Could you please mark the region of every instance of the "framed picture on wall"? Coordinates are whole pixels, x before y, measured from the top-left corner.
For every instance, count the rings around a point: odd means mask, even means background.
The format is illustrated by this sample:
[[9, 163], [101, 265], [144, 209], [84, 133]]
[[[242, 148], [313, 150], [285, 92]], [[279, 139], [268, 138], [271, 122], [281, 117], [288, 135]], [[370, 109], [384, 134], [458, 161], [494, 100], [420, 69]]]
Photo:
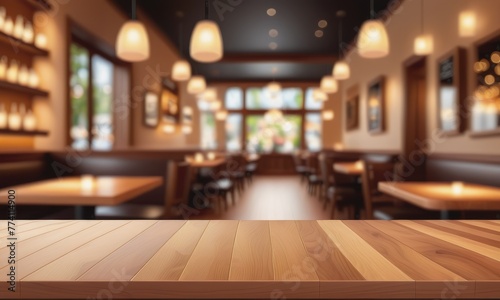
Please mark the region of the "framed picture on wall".
[[446, 135], [457, 135], [463, 132], [465, 128], [465, 123], [461, 112], [464, 102], [466, 82], [465, 66], [466, 60], [466, 50], [462, 48], [457, 47], [439, 59], [437, 68], [438, 72], [438, 102], [438, 125], [441, 132]]
[[175, 83], [169, 79], [164, 79], [163, 81], [161, 95], [161, 110], [162, 120], [168, 123], [176, 123], [179, 121], [180, 109], [180, 103], [179, 98], [177, 92], [177, 88]]
[[145, 93], [144, 104], [144, 112], [143, 116], [144, 120], [144, 125], [148, 127], [156, 128], [158, 126], [159, 122], [159, 95], [154, 92], [148, 91]]
[[375, 134], [381, 133], [385, 131], [385, 94], [386, 90], [385, 86], [386, 80], [384, 76], [381, 76], [372, 81], [368, 88], [367, 118], [368, 130], [370, 134]]
[[348, 89], [347, 91], [346, 114], [346, 127], [347, 131], [357, 129], [359, 126], [359, 89], [357, 85]]

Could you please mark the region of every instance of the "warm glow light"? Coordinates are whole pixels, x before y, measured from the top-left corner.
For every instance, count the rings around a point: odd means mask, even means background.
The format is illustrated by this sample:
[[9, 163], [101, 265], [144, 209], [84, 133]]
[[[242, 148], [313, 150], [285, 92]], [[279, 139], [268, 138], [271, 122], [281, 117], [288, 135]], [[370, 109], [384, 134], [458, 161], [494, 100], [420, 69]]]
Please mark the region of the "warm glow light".
[[322, 116], [323, 120], [328, 121], [330, 121], [334, 119], [334, 111], [332, 110], [325, 110], [327, 111], [323, 111]]
[[387, 56], [389, 53], [389, 40], [385, 26], [380, 20], [368, 20], [362, 25], [361, 30], [358, 37], [357, 44], [358, 52], [361, 57], [368, 58], [379, 58]]
[[489, 74], [490, 75], [485, 76], [484, 80], [487, 85], [491, 85], [495, 83], [495, 77], [493, 75]]
[[355, 168], [358, 169], [363, 169], [363, 161], [359, 161], [355, 162]]
[[332, 74], [336, 80], [345, 80], [349, 78], [350, 76], [350, 68], [348, 64], [344, 61], [339, 61], [335, 63]]
[[432, 53], [434, 48], [433, 43], [433, 39], [432, 35], [421, 35], [417, 37], [416, 37], [414, 41], [414, 54], [422, 56], [431, 54]]
[[222, 107], [222, 102], [218, 100], [216, 101], [214, 101], [209, 104], [211, 112], [212, 111], [219, 111]]
[[500, 62], [500, 52], [498, 51], [494, 51], [491, 55], [490, 59], [492, 63], [499, 64]]
[[20, 130], [21, 128], [22, 122], [20, 113], [17, 110], [17, 105], [18, 104], [14, 103], [11, 105], [11, 109], [10, 112], [8, 116], [8, 128], [11, 130]]
[[462, 37], [471, 37], [475, 36], [476, 32], [477, 22], [475, 13], [471, 11], [465, 11], [460, 13], [459, 18], [459, 35]]
[[329, 23], [325, 20], [320, 20], [318, 23], [318, 27], [322, 28], [326, 28], [328, 24]]
[[197, 162], [203, 162], [204, 160], [203, 154], [201, 153], [196, 153], [194, 157], [194, 161]]
[[27, 114], [24, 116], [23, 121], [23, 129], [26, 131], [32, 131], [36, 130], [36, 119], [34, 115], [30, 109]]
[[16, 18], [15, 24], [13, 30], [13, 36], [18, 39], [22, 39], [24, 32], [24, 18], [20, 15], [19, 14]]
[[118, 34], [116, 42], [116, 48], [117, 56], [121, 59], [125, 61], [134, 62], [138, 62], [146, 60], [149, 58], [150, 52], [149, 38], [145, 27], [142, 23], [136, 20], [131, 20], [123, 24]]
[[217, 155], [213, 152], [209, 152], [208, 154], [207, 152], [207, 159], [212, 161], [215, 160], [216, 156]]
[[39, 84], [39, 77], [36, 72], [32, 69], [29, 74], [29, 79], [28, 86], [34, 88], [38, 88]]
[[188, 135], [192, 133], [192, 127], [189, 125], [183, 125], [182, 130], [183, 134], [184, 134]]
[[223, 43], [221, 33], [218, 24], [210, 20], [202, 20], [197, 23], [192, 33], [190, 45], [190, 54], [193, 59], [199, 62], [210, 63], [218, 61], [223, 58]]
[[187, 86], [187, 90], [189, 94], [199, 94], [205, 91], [206, 87], [206, 82], [204, 77], [202, 76], [193, 76], [189, 81]]
[[20, 68], [18, 75], [18, 82], [20, 85], [24, 85], [24, 86], [28, 85], [29, 81], [29, 72], [28, 68], [24, 65]]
[[453, 194], [458, 195], [462, 194], [463, 192], [464, 187], [464, 183], [462, 182], [453, 182], [451, 186]]
[[176, 132], [175, 131], [175, 126], [171, 124], [165, 124], [163, 127], [163, 132], [168, 134]]
[[277, 12], [276, 9], [272, 8], [270, 8], [267, 10], [267, 14], [270, 16], [275, 16]]
[[223, 110], [221, 111], [217, 111], [215, 116], [218, 121], [225, 121], [227, 119], [228, 113], [227, 111]]
[[212, 102], [217, 100], [217, 89], [215, 88], [206, 88], [204, 92], [198, 95], [198, 98], [205, 101]]
[[6, 74], [6, 80], [12, 83], [17, 83], [18, 77], [19, 67], [17, 61], [13, 60], [12, 60]]
[[0, 106], [0, 129], [4, 129], [7, 128], [8, 120], [8, 116], [7, 112], [3, 103], [1, 103]]
[[191, 77], [191, 67], [188, 61], [184, 60], [179, 60], [174, 63], [174, 64], [172, 68], [172, 79], [180, 82], [189, 80]]
[[2, 30], [4, 33], [8, 35], [12, 35], [14, 28], [14, 24], [12, 18], [8, 17], [7, 17], [3, 25]]
[[275, 94], [281, 92], [282, 88], [280, 84], [277, 82], [273, 81], [267, 85], [267, 89], [270, 93]]
[[321, 81], [320, 87], [322, 91], [328, 94], [336, 93], [338, 90], [338, 84], [336, 80], [335, 80], [333, 76], [324, 76]]
[[344, 145], [341, 143], [335, 143], [334, 146], [334, 150], [338, 151], [342, 151], [344, 149]]
[[85, 192], [91, 192], [94, 188], [94, 183], [95, 179], [93, 175], [82, 175], [81, 178], [81, 190]]
[[47, 47], [47, 39], [46, 35], [42, 33], [38, 33], [36, 36], [35, 41], [35, 46], [41, 49], [46, 49]]
[[318, 88], [317, 88], [313, 90], [313, 94], [312, 96], [314, 100], [319, 102], [320, 101], [327, 101], [328, 99], [328, 98], [327, 94], [320, 89]]
[[319, 38], [323, 37], [324, 33], [322, 30], [317, 30], [315, 31], [315, 35], [318, 39]]
[[193, 111], [192, 107], [188, 106], [184, 106], [182, 110], [183, 112], [183, 116], [188, 118], [192, 117], [193, 113]]
[[33, 27], [31, 23], [32, 22], [27, 22], [24, 28], [24, 30], [22, 40], [26, 43], [32, 44], [34, 40], [34, 34]]

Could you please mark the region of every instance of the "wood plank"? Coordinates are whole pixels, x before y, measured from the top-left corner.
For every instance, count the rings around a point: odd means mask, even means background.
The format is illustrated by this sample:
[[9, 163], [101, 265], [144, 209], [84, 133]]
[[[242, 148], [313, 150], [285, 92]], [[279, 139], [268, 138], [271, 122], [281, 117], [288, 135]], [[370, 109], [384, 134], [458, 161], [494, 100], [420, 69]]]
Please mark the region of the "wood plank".
[[270, 221], [269, 224], [273, 258], [274, 280], [278, 281], [277, 290], [283, 293], [282, 297], [291, 298], [316, 298], [319, 294], [319, 279], [315, 270], [316, 264], [315, 260], [308, 255], [301, 240], [300, 235], [295, 222], [289, 221]]
[[500, 230], [498, 231], [493, 230], [473, 225], [465, 222], [455, 221], [449, 221], [441, 220], [447, 224], [448, 222], [450, 226], [455, 226], [465, 228], [470, 228], [468, 229], [473, 231], [472, 232], [488, 237], [495, 239], [494, 237], [500, 237]]
[[469, 250], [426, 234], [392, 222], [374, 221], [365, 221], [365, 222], [399, 241], [451, 271], [468, 280], [496, 280], [500, 278], [500, 264], [496, 261], [480, 254], [474, 251]]
[[500, 297], [500, 283], [497, 279], [497, 281], [480, 281], [476, 282], [476, 288], [475, 299], [494, 299], [498, 300]]
[[493, 259], [500, 262], [500, 251], [496, 247], [470, 239], [464, 238], [458, 235], [452, 234], [450, 232], [437, 229], [427, 226], [423, 224], [412, 221], [400, 220], [402, 221], [394, 221], [397, 223], [428, 235], [433, 236], [439, 239], [447, 242], [452, 243], [461, 247], [475, 252], [479, 252], [483, 255]]
[[147, 281], [170, 280], [178, 280], [180, 277], [188, 261], [203, 233], [208, 225], [209, 221], [187, 221], [158, 251], [131, 280], [136, 281]]
[[500, 248], [500, 232], [497, 234], [491, 234], [484, 232], [480, 230], [474, 229], [454, 223], [443, 221], [445, 222], [427, 221], [418, 221], [416, 222], [436, 229], [441, 230], [466, 238], [480, 242], [486, 244], [491, 245], [497, 248]]
[[269, 223], [268, 221], [240, 221], [234, 244], [229, 280], [249, 280], [263, 280], [274, 280], [274, 275]]
[[[52, 256], [52, 261], [28, 275], [23, 277], [21, 281], [48, 281], [55, 282], [63, 280], [75, 280], [99, 261], [124, 243], [129, 238], [134, 237], [152, 224], [142, 221], [140, 222], [117, 222], [113, 224], [115, 228], [103, 234], [101, 234], [101, 226], [95, 227], [91, 227], [80, 234], [76, 234], [62, 241], [61, 248], [65, 250], [64, 252], [59, 252], [57, 257]], [[87, 242], [76, 247], [72, 244], [68, 244], [77, 236], [83, 238], [87, 238]], [[27, 267], [27, 261], [23, 261], [23, 269]], [[93, 231], [100, 232], [97, 236], [92, 234]], [[39, 255], [42, 252], [38, 252], [35, 257], [42, 259]], [[90, 240], [88, 236], [94, 237]]]
[[[17, 235], [18, 239], [24, 238], [28, 238], [36, 235], [45, 230], [44, 227], [53, 225], [57, 226], [57, 224], [66, 224], [70, 222], [73, 222], [73, 220], [48, 220], [41, 223], [39, 222], [32, 222], [21, 227], [21, 228], [17, 229]], [[0, 231], [0, 239], [2, 239], [8, 237], [7, 229], [3, 229], [5, 230]], [[36, 232], [30, 232], [34, 230]]]
[[497, 225], [491, 222], [484, 221], [468, 220], [466, 221], [457, 221], [460, 222], [478, 227], [490, 230], [497, 232], [500, 232], [500, 227]]
[[228, 280], [231, 260], [235, 238], [239, 221], [210, 221], [210, 222], [189, 260], [184, 270], [181, 275], [179, 280], [189, 281], [222, 280]]
[[[80, 281], [104, 280], [113, 281], [129, 281], [147, 262], [185, 223], [185, 221], [159, 221], [134, 238], [99, 262], [77, 279]], [[116, 266], [121, 266], [120, 270], [113, 269]]]
[[[16, 227], [20, 227], [30, 223], [36, 222], [40, 222], [42, 220], [16, 220], [15, 223], [16, 223]], [[3, 230], [6, 230], [8, 226], [8, 220], [4, 219], [3, 222], [0, 222], [0, 236], [3, 232], [4, 235], [6, 233], [1, 231]]]
[[[50, 226], [44, 228], [50, 231], [37, 235], [31, 238], [21, 240], [17, 242], [18, 248], [18, 256], [20, 259], [26, 257], [67, 237], [71, 235], [79, 232], [89, 227], [89, 226], [96, 225], [101, 222], [91, 222], [93, 223], [85, 222], [78, 222], [74, 221], [76, 222], [64, 223], [69, 225], [64, 226], [60, 226], [62, 224], [55, 224], [51, 226], [59, 225], [60, 227], [55, 227], [49, 228]], [[5, 247], [0, 250], [0, 257], [8, 257], [9, 248]], [[0, 261], [0, 269], [5, 267], [9, 264], [6, 260], [4, 261]]]
[[316, 263], [316, 271], [320, 280], [364, 280], [364, 278], [359, 272], [341, 252], [316, 221], [296, 221], [297, 227], [298, 229], [305, 248], [308, 254]]

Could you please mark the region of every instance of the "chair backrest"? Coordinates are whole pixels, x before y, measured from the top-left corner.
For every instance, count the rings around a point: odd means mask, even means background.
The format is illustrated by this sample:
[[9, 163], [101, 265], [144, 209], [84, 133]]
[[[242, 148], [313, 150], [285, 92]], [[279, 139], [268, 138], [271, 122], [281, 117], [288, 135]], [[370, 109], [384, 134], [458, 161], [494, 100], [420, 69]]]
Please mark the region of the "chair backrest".
[[165, 208], [165, 216], [168, 217], [172, 215], [172, 208], [183, 204], [187, 205], [191, 183], [191, 169], [190, 164], [186, 162], [181, 162], [171, 161], [167, 163], [167, 177], [166, 175], [167, 182], [165, 186], [166, 187]]
[[325, 153], [321, 153], [318, 157], [319, 168], [320, 170], [320, 175], [324, 183], [325, 183], [326, 189], [329, 185], [334, 183], [333, 170], [333, 164], [334, 160], [333, 157], [329, 156]]
[[345, 160], [339, 161], [339, 160], [332, 157], [331, 163], [330, 163], [328, 167], [332, 178], [333, 178], [333, 182], [335, 186], [339, 186], [352, 185], [356, 183], [356, 178], [355, 176], [339, 173], [334, 170], [333, 167], [335, 163], [339, 163], [346, 162]]
[[367, 219], [373, 219], [373, 198], [381, 193], [378, 190], [378, 183], [384, 181], [392, 181], [394, 177], [394, 163], [379, 163], [375, 162], [363, 161], [363, 168], [362, 179], [363, 193], [364, 203]]

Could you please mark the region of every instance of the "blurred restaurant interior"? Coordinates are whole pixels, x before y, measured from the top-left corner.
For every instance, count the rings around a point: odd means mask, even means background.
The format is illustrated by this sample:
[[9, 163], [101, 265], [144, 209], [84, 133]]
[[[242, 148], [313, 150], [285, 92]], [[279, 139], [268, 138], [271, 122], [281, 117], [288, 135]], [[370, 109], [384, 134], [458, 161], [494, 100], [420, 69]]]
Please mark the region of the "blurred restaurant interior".
[[260, 220], [378, 219], [499, 219], [500, 211], [500, 2], [485, 0], [395, 1], [293, 0], [253, 1], [153, 0], [1, 0], [0, 9], [0, 186], [2, 197], [13, 188], [18, 195], [17, 214], [18, 219], [205, 219]]

